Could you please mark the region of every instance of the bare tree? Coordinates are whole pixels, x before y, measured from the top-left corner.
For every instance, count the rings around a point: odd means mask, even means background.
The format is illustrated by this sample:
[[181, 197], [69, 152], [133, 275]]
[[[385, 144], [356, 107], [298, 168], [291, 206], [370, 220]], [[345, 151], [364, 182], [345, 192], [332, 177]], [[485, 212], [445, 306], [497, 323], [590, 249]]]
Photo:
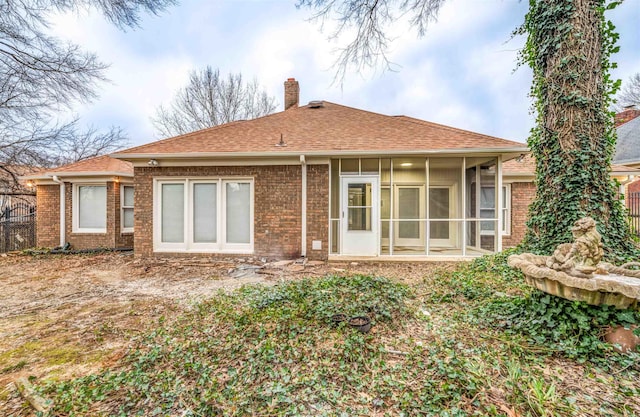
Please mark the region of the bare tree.
[[201, 71], [193, 70], [190, 74], [188, 85], [178, 91], [169, 107], [159, 106], [156, 111], [156, 117], [151, 119], [159, 134], [166, 137], [178, 135], [238, 120], [252, 119], [272, 113], [276, 108], [275, 99], [262, 90], [256, 79], [249, 83], [244, 82], [241, 74], [230, 74], [225, 78], [221, 78], [219, 71], [208, 66]]
[[625, 107], [634, 105], [636, 106], [640, 106], [640, 73], [636, 73], [636, 74], [630, 77], [627, 83], [623, 83], [623, 85], [621, 90], [617, 97], [616, 110], [621, 110]]
[[50, 13], [94, 9], [99, 11], [111, 22], [120, 28], [132, 28], [137, 26], [142, 12], [157, 14], [176, 0], [0, 0], [0, 165], [5, 171], [21, 165], [49, 166], [64, 162], [69, 162], [116, 149], [127, 143], [120, 128], [112, 128], [106, 132], [98, 132], [93, 126], [82, 130], [77, 119], [65, 122], [58, 121], [58, 115], [64, 110], [70, 109], [74, 103], [90, 101], [95, 98], [96, 83], [104, 80], [103, 72], [106, 67], [95, 55], [81, 50], [77, 45], [62, 41], [47, 34]]

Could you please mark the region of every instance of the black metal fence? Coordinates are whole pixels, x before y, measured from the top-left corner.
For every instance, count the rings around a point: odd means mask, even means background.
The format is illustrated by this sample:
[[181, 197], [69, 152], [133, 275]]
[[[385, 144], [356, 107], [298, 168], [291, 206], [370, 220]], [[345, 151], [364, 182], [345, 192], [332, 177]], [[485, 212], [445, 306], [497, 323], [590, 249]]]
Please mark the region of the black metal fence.
[[632, 232], [639, 236], [640, 236], [640, 192], [635, 192], [633, 193], [629, 193], [627, 197], [627, 201], [629, 212], [629, 221], [631, 226]]
[[36, 209], [34, 205], [30, 205], [26, 203], [19, 203], [11, 206], [7, 206], [0, 210], [0, 252], [6, 252], [31, 248], [36, 245]]

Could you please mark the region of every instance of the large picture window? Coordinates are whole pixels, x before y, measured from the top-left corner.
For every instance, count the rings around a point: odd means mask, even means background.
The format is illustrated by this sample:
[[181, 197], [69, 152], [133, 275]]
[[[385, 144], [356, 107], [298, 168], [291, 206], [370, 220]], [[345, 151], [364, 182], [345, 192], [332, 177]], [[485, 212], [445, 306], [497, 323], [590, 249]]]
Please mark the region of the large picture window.
[[73, 201], [72, 210], [73, 233], [106, 233], [106, 218], [107, 190], [106, 185], [90, 184], [74, 184], [72, 198]]
[[161, 251], [224, 252], [231, 253], [249, 253], [253, 251], [253, 179], [158, 179], [155, 184], [154, 231], [154, 250]]

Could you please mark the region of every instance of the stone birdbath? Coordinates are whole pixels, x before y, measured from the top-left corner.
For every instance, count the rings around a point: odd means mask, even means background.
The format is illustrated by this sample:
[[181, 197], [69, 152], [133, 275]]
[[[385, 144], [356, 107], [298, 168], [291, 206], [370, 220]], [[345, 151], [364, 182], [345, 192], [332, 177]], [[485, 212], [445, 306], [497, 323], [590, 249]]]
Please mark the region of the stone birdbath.
[[600, 234], [596, 231], [596, 223], [592, 218], [586, 217], [577, 221], [572, 228], [574, 242], [560, 245], [551, 256], [543, 256], [527, 253], [512, 255], [507, 259], [509, 265], [522, 271], [528, 284], [544, 292], [570, 300], [583, 301], [592, 305], [611, 305], [621, 309], [630, 308], [637, 308], [640, 300], [640, 270], [630, 268], [640, 266], [636, 261], [619, 267], [601, 261], [603, 252]]

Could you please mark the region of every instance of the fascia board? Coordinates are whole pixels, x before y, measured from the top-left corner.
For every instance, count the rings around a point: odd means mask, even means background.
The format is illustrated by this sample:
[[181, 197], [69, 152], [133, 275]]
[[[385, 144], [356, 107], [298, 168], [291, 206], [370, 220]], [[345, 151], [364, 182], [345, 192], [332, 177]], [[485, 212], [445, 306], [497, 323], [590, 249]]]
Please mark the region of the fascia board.
[[294, 157], [301, 155], [312, 156], [333, 157], [384, 156], [391, 155], [396, 156], [423, 155], [427, 156], [432, 155], [456, 155], [460, 156], [474, 154], [480, 155], [493, 154], [502, 154], [515, 153], [520, 154], [529, 152], [528, 147], [510, 147], [508, 148], [463, 148], [428, 150], [346, 150], [324, 151], [292, 151], [270, 152], [206, 152], [184, 153], [116, 153], [109, 155], [111, 158], [133, 161], [133, 160], [154, 159], [200, 159], [217, 158], [222, 159], [255, 158], [261, 159], [265, 158]]

